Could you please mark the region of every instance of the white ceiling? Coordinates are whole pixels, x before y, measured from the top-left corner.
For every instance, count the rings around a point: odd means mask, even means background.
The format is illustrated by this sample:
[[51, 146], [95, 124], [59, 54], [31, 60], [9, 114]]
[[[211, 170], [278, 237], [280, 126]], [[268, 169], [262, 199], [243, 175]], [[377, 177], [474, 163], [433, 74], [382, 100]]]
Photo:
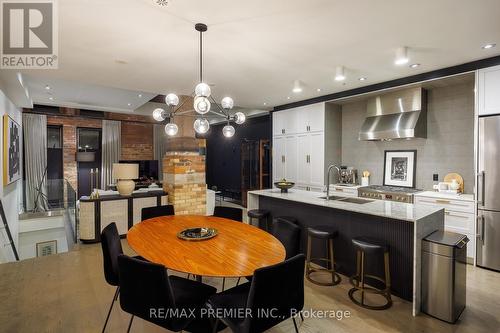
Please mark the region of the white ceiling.
[[[61, 89], [67, 88], [66, 81], [86, 84], [76, 92], [63, 92], [67, 102], [110, 103], [104, 107], [119, 109], [127, 99], [118, 94], [119, 100], [106, 100], [99, 89], [89, 89], [91, 85], [129, 90], [133, 95], [140, 92], [154, 94], [172, 92], [179, 94], [190, 94], [198, 79], [198, 34], [194, 30], [194, 22], [208, 23], [209, 29], [205, 36], [205, 77], [207, 82], [215, 85], [212, 89], [214, 95], [219, 99], [226, 95], [232, 96], [238, 106], [248, 108], [268, 108], [282, 104], [433, 70], [500, 54], [500, 6], [499, 0], [426, 0], [412, 1], [390, 0], [379, 1], [367, 0], [352, 1], [338, 0], [263, 0], [245, 1], [223, 0], [171, 0], [167, 7], [159, 7], [151, 0], [59, 0], [59, 70], [25, 70], [33, 99], [36, 103], [42, 87], [49, 81], [56, 87], [58, 82], [62, 83]], [[422, 63], [417, 69], [395, 66], [393, 62], [396, 49], [401, 46], [409, 46], [410, 63]], [[334, 82], [333, 77], [337, 65], [345, 65], [347, 78], [345, 83]], [[298, 79], [304, 83], [304, 91], [299, 94], [291, 93], [293, 81]], [[480, 47], [489, 41], [499, 44], [494, 49], [484, 50]], [[366, 81], [357, 81], [360, 76], [368, 77]]]

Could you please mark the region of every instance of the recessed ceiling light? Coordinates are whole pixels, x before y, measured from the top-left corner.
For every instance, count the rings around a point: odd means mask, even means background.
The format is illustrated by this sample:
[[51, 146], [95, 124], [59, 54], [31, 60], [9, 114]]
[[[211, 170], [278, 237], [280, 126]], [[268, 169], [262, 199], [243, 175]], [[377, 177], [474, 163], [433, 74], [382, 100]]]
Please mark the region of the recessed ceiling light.
[[54, 100], [54, 99], [51, 95], [48, 99], [52, 101]]
[[357, 80], [362, 81], [364, 81], [368, 79], [365, 77], [361, 77]]
[[287, 97], [288, 101], [291, 97], [289, 96]]
[[419, 63], [415, 63], [408, 66], [411, 68], [416, 68], [420, 66], [420, 64]]
[[294, 86], [293, 87], [292, 92], [297, 93], [301, 93], [303, 90], [301, 84], [299, 80], [295, 80], [294, 82]]
[[482, 49], [490, 49], [496, 46], [496, 44], [494, 43], [489, 43], [484, 45], [483, 44]]
[[131, 103], [126, 104], [129, 106], [131, 106]]
[[46, 85], [45, 88], [46, 90], [50, 90], [52, 88], [48, 85]]
[[138, 94], [138, 97], [141, 98], [142, 98], [142, 94]]
[[318, 93], [319, 92], [321, 91], [321, 88], [318, 88], [316, 89]]
[[268, 104], [265, 102], [262, 104], [265, 106]]
[[345, 72], [345, 70], [343, 66], [337, 66], [336, 68], [335, 81], [342, 81], [346, 79]]
[[397, 49], [396, 53], [396, 57], [394, 63], [397, 65], [403, 65], [409, 62], [408, 53], [408, 48], [406, 47], [401, 47]]

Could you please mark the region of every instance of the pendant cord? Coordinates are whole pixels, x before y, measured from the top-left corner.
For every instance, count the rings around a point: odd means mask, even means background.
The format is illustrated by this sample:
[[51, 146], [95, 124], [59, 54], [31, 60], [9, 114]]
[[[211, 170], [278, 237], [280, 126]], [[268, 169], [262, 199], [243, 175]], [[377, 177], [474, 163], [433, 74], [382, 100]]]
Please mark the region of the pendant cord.
[[202, 50], [203, 52], [202, 46], [203, 48], [202, 39], [202, 31], [200, 31], [200, 83], [203, 82], [203, 78], [202, 73], [203, 75], [203, 70], [202, 65], [203, 67], [202, 60]]

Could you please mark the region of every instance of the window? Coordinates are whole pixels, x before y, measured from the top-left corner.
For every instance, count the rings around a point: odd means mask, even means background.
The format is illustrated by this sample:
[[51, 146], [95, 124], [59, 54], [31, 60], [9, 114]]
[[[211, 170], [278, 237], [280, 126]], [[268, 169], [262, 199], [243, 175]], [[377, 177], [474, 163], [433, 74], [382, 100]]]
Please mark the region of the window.
[[100, 136], [102, 130], [98, 129], [78, 128], [78, 151], [96, 151], [100, 150], [101, 144]]
[[61, 127], [57, 126], [47, 126], [47, 148], [62, 148], [62, 140]]

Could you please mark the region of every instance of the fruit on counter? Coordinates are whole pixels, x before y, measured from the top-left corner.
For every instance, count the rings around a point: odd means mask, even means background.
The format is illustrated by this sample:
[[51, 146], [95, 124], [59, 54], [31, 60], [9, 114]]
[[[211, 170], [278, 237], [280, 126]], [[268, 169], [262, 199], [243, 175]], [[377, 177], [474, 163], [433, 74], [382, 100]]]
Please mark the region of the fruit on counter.
[[363, 171], [362, 175], [364, 176], [362, 177], [366, 177], [366, 178], [370, 176], [370, 172], [368, 171]]

